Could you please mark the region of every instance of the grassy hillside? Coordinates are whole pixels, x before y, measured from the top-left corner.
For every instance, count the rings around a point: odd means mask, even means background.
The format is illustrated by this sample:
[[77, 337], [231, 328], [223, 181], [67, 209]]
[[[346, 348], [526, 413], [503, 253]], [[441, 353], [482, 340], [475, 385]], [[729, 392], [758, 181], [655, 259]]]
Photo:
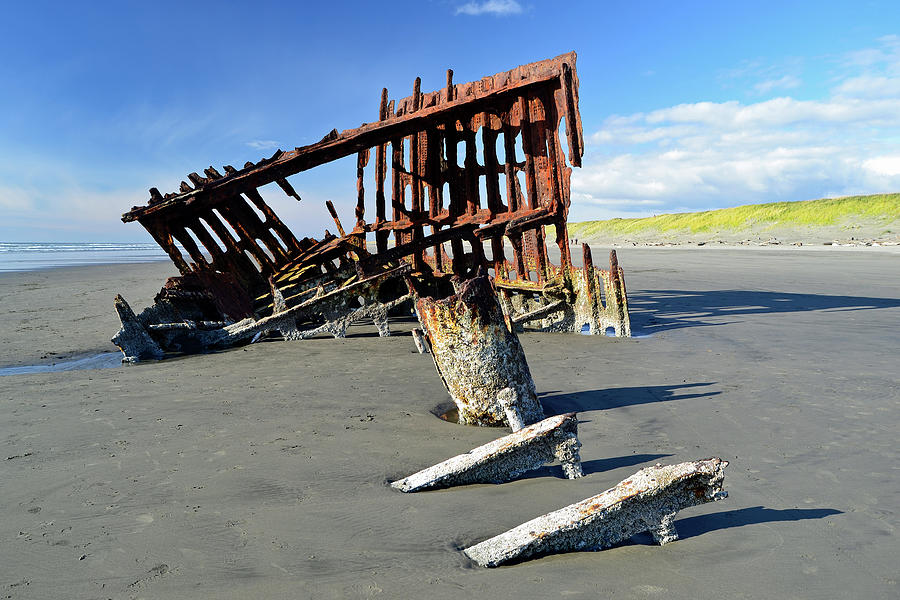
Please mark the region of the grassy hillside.
[[569, 223], [569, 237], [587, 240], [593, 239], [633, 237], [637, 238], [683, 236], [697, 237], [697, 235], [734, 237], [742, 234], [757, 235], [768, 232], [828, 230], [833, 231], [839, 228], [853, 229], [863, 227], [875, 231], [874, 235], [893, 235], [900, 224], [900, 193], [804, 201], [761, 204], [692, 213], [667, 214], [644, 218], [617, 219]]

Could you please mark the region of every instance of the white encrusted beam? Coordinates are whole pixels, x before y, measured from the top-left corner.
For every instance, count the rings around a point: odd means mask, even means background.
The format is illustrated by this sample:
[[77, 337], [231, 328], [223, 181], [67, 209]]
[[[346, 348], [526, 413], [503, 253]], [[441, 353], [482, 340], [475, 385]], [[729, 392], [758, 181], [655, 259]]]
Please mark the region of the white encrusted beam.
[[117, 294], [114, 301], [114, 305], [120, 319], [122, 326], [111, 341], [123, 351], [123, 362], [135, 362], [152, 359], [157, 360], [163, 358], [164, 352], [140, 322], [127, 302], [121, 295]]
[[722, 489], [727, 462], [718, 457], [663, 467], [659, 465], [643, 469], [614, 487], [599, 494], [527, 522], [502, 534], [465, 549], [464, 553], [481, 566], [494, 567], [512, 560], [519, 560], [535, 555], [603, 549], [625, 540], [638, 533], [649, 531], [660, 545], [678, 539], [673, 524], [675, 512], [687, 507], [722, 499], [728, 496]]
[[560, 460], [568, 478], [582, 477], [582, 472], [578, 450], [580, 446], [577, 437], [577, 420], [575, 412], [548, 418], [458, 456], [454, 457], [395, 482], [390, 485], [403, 492], [414, 492], [430, 488], [479, 483], [500, 483], [511, 480], [523, 473], [540, 467], [554, 460]]

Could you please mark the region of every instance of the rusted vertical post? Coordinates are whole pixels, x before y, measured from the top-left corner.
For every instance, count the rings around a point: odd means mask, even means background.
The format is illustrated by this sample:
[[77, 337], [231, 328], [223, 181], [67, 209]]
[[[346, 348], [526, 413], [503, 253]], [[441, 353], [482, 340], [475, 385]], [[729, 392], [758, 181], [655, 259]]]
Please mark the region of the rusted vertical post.
[[534, 154], [530, 117], [529, 104], [527, 97], [523, 95], [519, 97], [520, 123], [520, 128], [525, 159], [525, 168], [527, 195], [527, 204], [530, 209], [538, 208], [539, 202], [537, 195], [537, 183], [535, 175]]
[[[419, 145], [420, 135], [417, 131], [408, 137], [410, 159], [409, 160], [409, 168], [411, 175], [411, 208], [414, 213], [418, 213], [422, 211], [421, 200], [421, 182], [418, 176], [419, 158]], [[421, 78], [417, 77], [415, 81], [412, 99], [412, 113], [419, 111]]]
[[[617, 322], [620, 324], [617, 328], [616, 335], [621, 335], [630, 336], [630, 320], [627, 309], [627, 299], [624, 284], [624, 279], [621, 267], [618, 264], [616, 251], [610, 249], [610, 274], [611, 286], [614, 297]], [[621, 329], [625, 331], [618, 331]]]
[[[592, 255], [591, 250], [588, 244], [582, 243], [583, 260], [582, 279], [584, 288], [585, 300], [582, 304], [584, 316], [587, 320], [591, 334], [597, 334], [599, 324], [598, 319], [601, 306], [601, 302], [596, 285], [596, 277], [592, 259]], [[576, 305], [580, 303], [576, 298]]]
[[[460, 205], [462, 200], [459, 188], [459, 174], [457, 144], [458, 139], [457, 130], [457, 121], [452, 118], [445, 123], [446, 170], [445, 179], [449, 188], [449, 199], [448, 212], [451, 220], [461, 215], [463, 211]], [[450, 241], [453, 258], [452, 263], [453, 272], [458, 275], [462, 274], [465, 268], [464, 250], [462, 240], [454, 236]], [[447, 84], [446, 93], [448, 102], [452, 102], [456, 99], [452, 68], [447, 70]]]
[[[425, 133], [417, 132], [408, 137], [410, 148], [410, 161], [409, 165], [411, 194], [411, 210], [413, 218], [412, 240], [417, 240], [424, 237], [422, 225], [417, 223], [422, 220], [423, 206], [423, 185], [424, 173], [423, 154], [421, 146]], [[412, 113], [418, 112], [421, 107], [422, 98], [421, 93], [421, 78], [417, 77], [415, 81], [412, 99]], [[425, 251], [423, 247], [413, 253], [413, 266], [415, 270], [421, 272], [424, 268], [425, 263], [424, 256]]]
[[469, 215], [475, 215], [480, 207], [479, 174], [477, 155], [475, 126], [477, 122], [476, 117], [463, 124], [463, 135], [465, 142], [465, 154], [464, 163], [465, 181], [464, 179], [466, 202], [466, 213]]
[[[500, 193], [498, 176], [500, 168], [496, 150], [496, 144], [500, 122], [499, 118], [491, 114], [486, 114], [482, 137], [484, 149], [485, 183], [487, 195], [487, 205], [491, 219], [502, 210], [502, 201]], [[502, 237], [494, 235], [491, 239], [491, 251], [495, 277], [499, 274], [505, 260], [503, 249]]]
[[[425, 176], [428, 194], [429, 206], [429, 216], [433, 223], [437, 221], [443, 209], [442, 193], [440, 172], [441, 166], [441, 133], [436, 129], [431, 129], [427, 132], [426, 139], [425, 164]], [[435, 261], [435, 269], [440, 272], [444, 270], [442, 244], [437, 244], [432, 247]], [[431, 224], [431, 233], [436, 234], [439, 230], [439, 225]]]
[[[560, 263], [564, 271], [571, 269], [571, 259], [567, 233], [565, 225], [567, 220], [568, 206], [566, 200], [569, 194], [563, 195], [562, 186], [563, 171], [566, 167], [559, 139], [558, 127], [546, 127], [548, 155], [548, 166], [550, 173], [549, 182], [552, 208], [557, 217], [554, 224], [556, 242], [560, 252]], [[554, 123], [558, 124], [560, 119], [556, 105], [550, 97], [545, 102], [545, 118], [548, 123]]]
[[481, 276], [462, 282], [457, 294], [443, 300], [420, 298], [416, 305], [418, 317], [428, 335], [435, 364], [449, 393], [459, 409], [460, 422], [479, 425], [508, 425], [506, 414], [498, 399], [500, 392], [506, 388], [513, 388], [518, 396], [518, 404], [523, 423], [527, 425], [543, 419], [543, 414], [521, 345], [515, 332], [507, 328], [502, 311], [487, 276]]
[[491, 219], [500, 212], [502, 203], [500, 194], [498, 177], [499, 165], [496, 149], [496, 141], [499, 133], [494, 127], [495, 115], [485, 114], [485, 120], [482, 130], [482, 139], [484, 150], [485, 187], [487, 194], [487, 206]]
[[[386, 144], [381, 144], [377, 147], [376, 154], [376, 165], [375, 169], [376, 187], [376, 218], [375, 222], [376, 226], [381, 226], [386, 220], [385, 198], [384, 187], [386, 171]], [[387, 119], [389, 114], [388, 101], [388, 92], [386, 88], [383, 88], [379, 110], [379, 121], [383, 121]], [[376, 230], [376, 246], [377, 252], [381, 252], [386, 251], [389, 234], [387, 231]]]
[[[504, 124], [504, 165], [507, 190], [507, 201], [508, 211], [512, 213], [520, 211], [522, 195], [517, 174], [517, 160], [515, 146], [515, 131], [510, 124]], [[518, 279], [527, 279], [527, 271], [522, 250], [522, 236], [520, 232], [509, 236], [513, 252], [514, 264]]]
[[356, 220], [356, 229], [364, 232], [365, 226], [365, 201], [364, 178], [364, 171], [369, 159], [369, 149], [359, 151], [357, 158], [357, 204], [355, 212]]
[[582, 134], [580, 126], [576, 92], [577, 84], [574, 78], [571, 66], [563, 62], [561, 76], [561, 85], [565, 98], [565, 113], [567, 133], [569, 148], [569, 159], [573, 167], [580, 167], [583, 148]]
[[[529, 191], [529, 206], [533, 209], [541, 206], [550, 207], [553, 203], [551, 196], [551, 186], [550, 182], [551, 174], [547, 152], [546, 129], [546, 110], [544, 97], [536, 92], [528, 92], [525, 105], [527, 112], [523, 117], [528, 124], [527, 137], [523, 130], [523, 141], [528, 138], [527, 152], [531, 166], [531, 172], [529, 176], [529, 186], [533, 185], [534, 189]], [[532, 254], [536, 262], [535, 266], [538, 274], [538, 282], [543, 283], [549, 276], [548, 260], [543, 225], [534, 229], [535, 243], [532, 249]], [[528, 162], [526, 162], [526, 172], [528, 169]]]
[[[393, 219], [395, 222], [400, 220], [406, 210], [404, 199], [405, 188], [404, 159], [403, 155], [404, 141], [403, 137], [391, 141], [392, 153], [392, 209]], [[407, 236], [402, 232], [395, 229], [394, 232], [396, 245], [400, 245], [407, 241]]]
[[504, 143], [504, 172], [506, 181], [507, 193], [507, 202], [508, 212], [517, 212], [519, 209], [517, 188], [516, 165], [516, 159], [514, 139], [515, 135], [513, 129], [508, 124], [504, 123], [503, 127]]

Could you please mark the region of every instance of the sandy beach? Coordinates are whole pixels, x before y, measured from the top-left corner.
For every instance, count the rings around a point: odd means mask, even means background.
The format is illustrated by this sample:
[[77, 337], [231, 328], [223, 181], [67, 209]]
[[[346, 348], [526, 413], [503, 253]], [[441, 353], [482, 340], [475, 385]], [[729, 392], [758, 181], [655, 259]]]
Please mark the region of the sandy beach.
[[[782, 249], [626, 248], [617, 251], [626, 275], [635, 338], [629, 339], [533, 333], [520, 336], [547, 415], [577, 410], [586, 478], [568, 481], [557, 464], [517, 481], [410, 494], [390, 490], [386, 483], [508, 433], [444, 422], [435, 415], [451, 404], [428, 356], [418, 355], [409, 332], [412, 320], [393, 322], [394, 337], [379, 339], [371, 325], [354, 326], [348, 339], [265, 342], [224, 352], [125, 367], [0, 377], [3, 492], [0, 525], [1, 590], [4, 598], [552, 598], [896, 598], [900, 592], [900, 544], [897, 533], [900, 498], [900, 332], [900, 253]], [[643, 467], [709, 457], [726, 458], [728, 500], [680, 512], [675, 526], [683, 539], [659, 548], [645, 534], [610, 550], [555, 555], [496, 569], [477, 568], [459, 550], [540, 515], [603, 491]], [[148, 305], [174, 267], [168, 263], [96, 266], [0, 275], [0, 367], [46, 364], [116, 349], [108, 342], [119, 326], [111, 299], [120, 291], [137, 311]]]

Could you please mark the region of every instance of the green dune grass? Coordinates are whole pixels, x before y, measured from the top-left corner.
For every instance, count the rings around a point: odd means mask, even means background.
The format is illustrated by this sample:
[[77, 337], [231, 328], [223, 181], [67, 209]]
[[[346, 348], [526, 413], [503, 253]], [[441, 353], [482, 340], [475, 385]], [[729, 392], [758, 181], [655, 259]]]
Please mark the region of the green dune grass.
[[615, 236], [660, 233], [696, 234], [726, 232], [733, 234], [743, 231], [763, 231], [776, 228], [802, 228], [849, 225], [859, 221], [889, 224], [900, 219], [900, 193], [749, 205], [723, 209], [689, 213], [666, 214], [643, 218], [621, 218], [599, 221], [588, 221], [568, 224], [569, 237], [587, 239], [599, 236]]

